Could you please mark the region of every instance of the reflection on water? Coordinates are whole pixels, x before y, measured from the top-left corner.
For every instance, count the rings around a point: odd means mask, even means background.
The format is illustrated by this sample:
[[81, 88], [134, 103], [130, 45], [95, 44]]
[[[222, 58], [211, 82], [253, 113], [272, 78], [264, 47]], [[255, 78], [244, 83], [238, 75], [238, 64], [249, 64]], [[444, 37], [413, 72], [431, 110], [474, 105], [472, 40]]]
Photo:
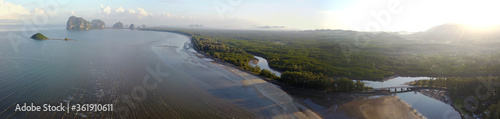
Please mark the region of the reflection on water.
[[461, 118], [459, 113], [452, 107], [450, 105], [435, 99], [429, 97], [422, 94], [418, 92], [407, 92], [403, 93], [397, 93], [396, 95], [402, 100], [409, 104], [414, 108], [420, 113], [426, 117], [430, 119], [452, 119]]
[[[124, 115], [135, 118], [261, 118], [265, 117], [288, 118], [294, 117], [305, 118], [313, 118], [314, 114], [306, 113], [308, 109], [294, 102], [291, 97], [276, 86], [266, 82], [262, 82], [260, 78], [207, 60], [193, 50], [188, 37], [174, 33], [131, 30], [97, 30], [85, 31], [45, 30], [40, 32], [51, 38], [67, 38], [74, 39], [78, 41], [44, 40], [21, 39], [20, 44], [13, 44], [11, 39], [0, 37], [0, 81], [0, 118], [29, 118], [65, 117], [70, 118], [78, 117], [123, 118]], [[105, 104], [112, 103], [117, 111], [109, 112], [18, 112], [13, 111], [16, 104], [31, 103], [37, 105], [67, 103], [75, 104], [96, 103]], [[8, 33], [21, 34], [21, 32], [0, 32], [0, 36], [7, 36]], [[167, 73], [159, 78], [152, 74], [159, 72]]]
[[[401, 99], [409, 104], [414, 108], [420, 113], [426, 117], [429, 118], [439, 118], [456, 117], [460, 118], [460, 114], [456, 111], [454, 109], [451, 105], [451, 103], [448, 104], [444, 102], [435, 99], [422, 94], [420, 92], [412, 91], [413, 92], [397, 93], [395, 94]], [[368, 86], [375, 88], [384, 88], [391, 87], [408, 86], [403, 83], [405, 83], [417, 80], [432, 79], [429, 77], [397, 77], [384, 81], [363, 81], [367, 87]]]
[[365, 87], [366, 86], [372, 87], [376, 89], [379, 88], [395, 87], [404, 86], [408, 86], [403, 83], [414, 81], [417, 80], [419, 80], [432, 79], [429, 77], [397, 77], [383, 81], [361, 81], [365, 83]]
[[[352, 118], [340, 112], [338, 112], [338, 108], [343, 105], [354, 100], [368, 99], [377, 98], [382, 96], [395, 95], [410, 105], [415, 109], [421, 114], [426, 117], [432, 119], [439, 119], [443, 118], [447, 119], [460, 118], [460, 114], [450, 105], [450, 101], [440, 101], [422, 94], [416, 91], [409, 91], [411, 92], [395, 93], [382, 94], [372, 93], [336, 93], [324, 94], [320, 93], [316, 94], [312, 94], [311, 92], [306, 92], [306, 94], [301, 93], [294, 95], [300, 99], [305, 105], [319, 114], [323, 117], [328, 118]], [[394, 87], [405, 86], [404, 83], [416, 80], [429, 79], [431, 77], [396, 77], [383, 82], [371, 81], [364, 81], [366, 86], [377, 88]], [[432, 95], [438, 96], [434, 98], [440, 98], [438, 94], [431, 94]], [[440, 91], [426, 91], [430, 93]]]

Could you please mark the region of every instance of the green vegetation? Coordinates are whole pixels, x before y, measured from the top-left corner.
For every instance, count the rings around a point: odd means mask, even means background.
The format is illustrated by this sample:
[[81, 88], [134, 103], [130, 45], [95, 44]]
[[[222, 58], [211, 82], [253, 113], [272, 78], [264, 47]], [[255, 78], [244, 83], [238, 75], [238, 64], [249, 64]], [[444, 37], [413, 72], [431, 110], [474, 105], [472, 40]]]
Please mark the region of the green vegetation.
[[[241, 45], [235, 45], [239, 42], [230, 42], [233, 40], [226, 39], [222, 37], [217, 37], [203, 34], [199, 34], [204, 32], [192, 31], [177, 30], [159, 29], [152, 29], [150, 28], [145, 30], [165, 31], [178, 33], [187, 35], [192, 36], [192, 40], [196, 50], [202, 51], [209, 55], [213, 57], [230, 63], [240, 67], [245, 70], [247, 70], [265, 77], [279, 81], [292, 86], [303, 88], [313, 89], [327, 91], [346, 91], [363, 90], [367, 89], [362, 82], [359, 81], [355, 82], [347, 78], [335, 78], [325, 75], [321, 72], [313, 72], [307, 71], [309, 67], [317, 67], [305, 61], [300, 61], [305, 63], [305, 66], [300, 65], [290, 66], [293, 67], [301, 67], [296, 70], [289, 70], [279, 69], [285, 71], [280, 77], [268, 70], [264, 69], [262, 70], [258, 67], [251, 67], [248, 62], [255, 57], [246, 51], [253, 51], [251, 50], [246, 50], [242, 49]], [[285, 60], [286, 63], [293, 63]], [[258, 54], [257, 52], [253, 52], [253, 54]], [[282, 55], [285, 56], [290, 56], [288, 55]]]
[[247, 70], [255, 71], [256, 70], [260, 70], [260, 68], [258, 69], [254, 69], [253, 67], [249, 66], [248, 62], [252, 59], [253, 59], [253, 55], [249, 54], [243, 50], [242, 49], [238, 49], [234, 47], [230, 46], [226, 46], [226, 45], [214, 40], [210, 38], [201, 37], [197, 36], [193, 36], [193, 41], [195, 45], [196, 43], [196, 49], [203, 51], [208, 55], [212, 56], [213, 57], [230, 63], [243, 68]]
[[500, 118], [500, 101], [496, 101], [499, 102], [488, 107], [488, 115], [486, 115], [487, 118], [496, 119]]
[[267, 77], [273, 79], [279, 79], [278, 75], [277, 77], [275, 73], [273, 73], [270, 71], [266, 69], [262, 69], [260, 72], [260, 76], [261, 75], [265, 77]]
[[[174, 32], [192, 36], [195, 45], [199, 51], [203, 51], [214, 57], [231, 63], [258, 74], [298, 87], [303, 87], [313, 89], [338, 91], [361, 90], [365, 87], [357, 87], [355, 81], [349, 82], [349, 86], [339, 86], [343, 77], [356, 80], [380, 80], [394, 75], [407, 76], [454, 77], [500, 76], [500, 47], [500, 42], [484, 41], [464, 41], [457, 43], [435, 42], [406, 39], [413, 39], [410, 35], [406, 36], [395, 33], [368, 33], [352, 31], [334, 30], [299, 31], [270, 31], [195, 29], [174, 29], [150, 28], [147, 30], [157, 30]], [[253, 58], [251, 54], [260, 56], [268, 60], [270, 67], [283, 72], [281, 78], [276, 78], [267, 72], [248, 66], [248, 61]]]
[[237, 48], [254, 55], [260, 56], [268, 60], [271, 68], [284, 72], [285, 71], [311, 72], [318, 75], [322, 74], [333, 78], [344, 77], [360, 80], [380, 80], [393, 75], [406, 76], [416, 76], [445, 77], [452, 76], [457, 77], [496, 76], [500, 76], [500, 48], [497, 48], [500, 42], [479, 42], [475, 41], [456, 43], [440, 43], [426, 42], [414, 40], [404, 40], [404, 36], [393, 33], [380, 33], [376, 34], [350, 31], [333, 30], [329, 31], [261, 31], [215, 30], [185, 29], [176, 29], [177, 32], [184, 32], [190, 34], [194, 34], [199, 37], [210, 38], [225, 46]]
[[291, 71], [293, 72], [285, 71], [278, 80], [292, 85], [294, 86], [320, 90], [333, 91], [349, 92], [355, 90], [362, 91], [369, 88], [364, 86], [364, 83], [363, 83], [358, 80], [355, 82], [353, 80], [346, 78], [339, 78], [335, 80], [333, 78], [320, 74], [316, 74], [309, 72], [301, 71], [303, 72]]
[[[427, 80], [423, 80], [415, 81], [412, 85], [433, 87], [446, 88], [449, 94], [454, 100], [454, 104], [459, 111], [463, 114], [469, 114], [474, 113], [476, 114], [483, 113], [483, 117], [488, 118], [496, 119], [500, 118], [500, 95], [496, 95], [496, 92], [500, 90], [500, 77], [473, 77], [469, 78], [453, 77], [449, 77], [447, 78], [439, 78]], [[467, 105], [470, 105], [474, 108], [466, 109]], [[477, 101], [477, 103], [474, 102]]]
[[66, 38], [63, 40], [67, 41], [70, 39]]
[[43, 40], [50, 39], [48, 38], [42, 34], [41, 33], [37, 33], [31, 36], [32, 39]]

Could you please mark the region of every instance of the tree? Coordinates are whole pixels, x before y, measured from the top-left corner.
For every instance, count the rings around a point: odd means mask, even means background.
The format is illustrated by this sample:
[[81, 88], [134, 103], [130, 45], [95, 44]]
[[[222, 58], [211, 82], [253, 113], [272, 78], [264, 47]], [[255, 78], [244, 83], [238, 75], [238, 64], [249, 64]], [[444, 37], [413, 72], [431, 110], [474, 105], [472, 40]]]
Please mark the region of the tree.
[[354, 87], [354, 82], [351, 80], [347, 78], [340, 78], [338, 79], [337, 80], [338, 90], [341, 91], [349, 92], [353, 90], [355, 86]]
[[219, 53], [215, 52], [214, 54], [213, 52], [213, 56], [218, 59], [220, 59], [220, 57]]
[[358, 80], [356, 80], [355, 85], [356, 90], [361, 91], [365, 90], [365, 88], [364, 83]]
[[276, 74], [271, 72], [271, 71], [266, 69], [262, 69], [260, 73], [260, 75], [264, 76], [265, 77], [271, 78], [272, 79], [276, 79], [277, 78]]

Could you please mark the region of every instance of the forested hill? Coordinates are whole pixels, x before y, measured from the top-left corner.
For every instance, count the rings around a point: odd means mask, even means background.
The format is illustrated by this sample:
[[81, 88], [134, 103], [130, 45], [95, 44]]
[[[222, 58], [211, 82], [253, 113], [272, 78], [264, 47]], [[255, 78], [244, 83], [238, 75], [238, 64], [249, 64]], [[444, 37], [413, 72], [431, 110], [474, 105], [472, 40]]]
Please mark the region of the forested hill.
[[[453, 44], [426, 42], [418, 40], [406, 40], [403, 36], [396, 33], [366, 33], [353, 31], [333, 30], [299, 31], [267, 31], [233, 30], [195, 29], [179, 29], [170, 29], [168, 30], [190, 34], [203, 38], [209, 38], [223, 44], [228, 48], [234, 48], [241, 49], [246, 52], [266, 58], [272, 68], [285, 72], [299, 72], [303, 74], [324, 75], [328, 77], [347, 77], [353, 79], [380, 80], [393, 75], [408, 76], [475, 76], [500, 75], [500, 57], [498, 48], [489, 46], [498, 46], [500, 43], [496, 42], [489, 42], [487, 43], [477, 42], [462, 44]], [[153, 28], [149, 30], [165, 30], [165, 28]], [[246, 61], [237, 61], [244, 63]]]

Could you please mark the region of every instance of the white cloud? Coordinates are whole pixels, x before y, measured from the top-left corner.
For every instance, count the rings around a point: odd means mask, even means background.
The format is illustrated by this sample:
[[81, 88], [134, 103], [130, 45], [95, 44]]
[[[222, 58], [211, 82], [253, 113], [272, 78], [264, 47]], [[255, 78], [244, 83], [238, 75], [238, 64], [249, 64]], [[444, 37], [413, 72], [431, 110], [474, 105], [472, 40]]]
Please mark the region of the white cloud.
[[[5, 0], [0, 0], [0, 21], [4, 23], [1, 24], [17, 24], [22, 23], [22, 20], [27, 20], [37, 18], [46, 18], [48, 17], [57, 15], [57, 8], [54, 9], [56, 10], [51, 9], [46, 6], [42, 6], [35, 8], [30, 9], [25, 7], [25, 6], [15, 4], [8, 2], [3, 1]], [[44, 19], [44, 21], [37, 21], [38, 24], [38, 22], [43, 23], [47, 22], [48, 19]]]
[[207, 27], [221, 27], [219, 28], [225, 27], [229, 28], [230, 27], [245, 27], [255, 24], [250, 21], [243, 20], [239, 19], [233, 19], [229, 18], [221, 22], [218, 17], [204, 17], [188, 15], [186, 16], [177, 15], [166, 11], [155, 14], [147, 11], [147, 9], [139, 7], [133, 8], [132, 9], [124, 7], [116, 6], [118, 7], [112, 7], [101, 4], [98, 12], [93, 15], [88, 16], [84, 16], [84, 18], [89, 19], [100, 19], [104, 21], [108, 26], [113, 24], [117, 22], [121, 22], [128, 25], [132, 23], [136, 25], [143, 24], [152, 25], [152, 26], [156, 25], [179, 26], [188, 26], [194, 24], [201, 24]]
[[167, 17], [171, 17], [172, 15], [171, 14], [167, 12], [163, 12], [162, 15]]
[[115, 12], [119, 13], [120, 12], [124, 12], [125, 11], [122, 7], [118, 7], [120, 8], [115, 9]]
[[140, 21], [140, 19], [152, 18], [153, 14], [146, 11], [145, 9], [138, 7], [135, 9], [130, 9], [124, 8], [120, 6], [116, 8], [114, 8], [100, 4], [100, 8], [97, 13], [93, 16], [88, 16], [91, 17], [93, 19], [100, 19], [105, 21], [116, 22], [120, 21], [123, 22], [131, 22]]
[[109, 6], [105, 6], [101, 4], [100, 5], [101, 9], [98, 10], [98, 15], [103, 16], [108, 16], [112, 18], [125, 18], [123, 17], [132, 18], [140, 18], [148, 16], [152, 16], [152, 13], [147, 12], [145, 9], [139, 7], [138, 6], [136, 10], [134, 9], [125, 9], [122, 7], [121, 6], [117, 8], [113, 9]]
[[32, 10], [31, 13], [38, 14], [43, 14], [46, 12], [42, 9], [40, 8], [36, 8]]
[[130, 14], [134, 14], [136, 12], [133, 10], [129, 9], [128, 12]]
[[5, 2], [2, 0], [0, 0], [0, 19], [17, 20], [22, 19], [29, 15], [30, 15], [30, 13], [27, 9], [20, 5], [16, 5], [9, 2]]
[[101, 3], [100, 6], [102, 8], [97, 11], [100, 13], [110, 14], [111, 12], [111, 8], [108, 6], [103, 6]]
[[142, 8], [138, 7], [137, 10], [138, 8], [138, 13], [144, 16], [150, 15], [152, 14], [147, 12]]

